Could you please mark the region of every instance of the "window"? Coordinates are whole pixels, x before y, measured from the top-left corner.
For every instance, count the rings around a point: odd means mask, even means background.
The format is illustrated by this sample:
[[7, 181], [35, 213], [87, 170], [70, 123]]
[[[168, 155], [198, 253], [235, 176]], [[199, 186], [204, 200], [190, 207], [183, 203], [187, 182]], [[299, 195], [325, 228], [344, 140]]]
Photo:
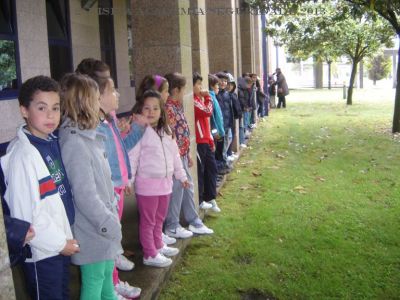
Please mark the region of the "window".
[[8, 99], [15, 98], [17, 95], [18, 88], [20, 84], [20, 73], [18, 61], [18, 45], [15, 10], [15, 2], [12, 0], [2, 0], [0, 3], [0, 99]]
[[112, 0], [99, 0], [98, 4], [99, 20], [100, 41], [101, 49], [101, 60], [105, 62], [110, 68], [111, 77], [113, 78], [116, 87], [118, 86], [117, 81], [116, 63], [115, 48], [114, 29], [113, 8], [113, 4]]
[[68, 0], [46, 0], [46, 11], [49, 47], [50, 69], [51, 77], [57, 81], [61, 79], [64, 74], [73, 71], [72, 61], [71, 46], [70, 33], [68, 19], [69, 21]]

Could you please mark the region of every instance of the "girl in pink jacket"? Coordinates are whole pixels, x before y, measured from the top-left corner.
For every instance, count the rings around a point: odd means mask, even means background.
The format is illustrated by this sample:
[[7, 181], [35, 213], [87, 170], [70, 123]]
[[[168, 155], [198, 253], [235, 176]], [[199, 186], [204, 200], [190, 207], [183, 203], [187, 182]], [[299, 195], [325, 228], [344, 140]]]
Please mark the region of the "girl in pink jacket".
[[148, 90], [137, 101], [133, 110], [135, 113], [139, 113], [146, 117], [150, 125], [145, 130], [143, 137], [129, 153], [129, 157], [132, 170], [132, 179], [134, 183], [137, 203], [140, 216], [139, 230], [140, 240], [144, 253], [143, 264], [158, 267], [168, 267], [173, 261], [166, 256], [173, 256], [179, 253], [179, 249], [166, 246], [162, 241], [162, 226], [167, 213], [170, 197], [172, 192], [173, 176], [182, 182], [182, 185], [186, 188], [189, 184], [187, 180], [186, 173], [182, 165], [177, 144], [173, 137], [167, 121], [166, 113], [162, 104], [161, 96], [159, 92], [152, 90]]

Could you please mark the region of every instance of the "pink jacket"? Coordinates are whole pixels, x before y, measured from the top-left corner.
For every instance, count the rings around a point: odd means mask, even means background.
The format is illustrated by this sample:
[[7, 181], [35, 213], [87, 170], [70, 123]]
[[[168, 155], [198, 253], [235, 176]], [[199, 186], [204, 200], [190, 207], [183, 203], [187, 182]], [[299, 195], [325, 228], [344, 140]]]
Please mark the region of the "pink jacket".
[[135, 193], [142, 195], [155, 195], [170, 194], [172, 191], [172, 176], [183, 182], [187, 181], [186, 171], [183, 168], [176, 140], [164, 133], [161, 138], [152, 127], [148, 126], [144, 132], [143, 136], [133, 149], [128, 153], [132, 172], [132, 179], [135, 183]]

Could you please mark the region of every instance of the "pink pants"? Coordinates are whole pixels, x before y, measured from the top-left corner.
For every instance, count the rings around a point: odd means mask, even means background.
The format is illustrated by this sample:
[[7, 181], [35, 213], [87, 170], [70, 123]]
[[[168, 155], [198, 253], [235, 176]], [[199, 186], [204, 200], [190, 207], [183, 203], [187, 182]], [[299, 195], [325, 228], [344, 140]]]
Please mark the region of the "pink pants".
[[144, 258], [153, 257], [157, 256], [157, 249], [163, 248], [162, 235], [162, 228], [168, 209], [169, 202], [171, 194], [167, 195], [155, 196], [148, 196], [136, 195], [136, 198], [140, 216], [139, 230], [140, 242], [142, 246]]
[[[114, 190], [119, 196], [118, 206], [118, 210], [119, 220], [121, 220], [123, 211], [124, 201], [124, 188], [114, 188]], [[113, 276], [113, 282], [115, 286], [119, 281], [119, 277], [117, 268], [114, 265]]]

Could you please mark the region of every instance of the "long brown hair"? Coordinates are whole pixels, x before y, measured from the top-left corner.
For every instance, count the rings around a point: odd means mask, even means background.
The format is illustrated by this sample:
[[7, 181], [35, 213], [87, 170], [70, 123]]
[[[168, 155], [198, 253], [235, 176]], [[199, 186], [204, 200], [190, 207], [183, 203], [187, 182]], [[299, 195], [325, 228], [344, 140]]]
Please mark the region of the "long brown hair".
[[144, 106], [145, 100], [152, 97], [158, 99], [158, 101], [160, 108], [160, 118], [155, 128], [157, 132], [159, 135], [164, 131], [167, 135], [171, 135], [172, 137], [172, 132], [169, 126], [169, 121], [161, 98], [161, 94], [157, 91], [153, 90], [146, 90], [140, 99], [138, 99], [134, 106], [132, 110], [132, 113], [139, 114], [141, 114]]
[[61, 90], [60, 94], [61, 102], [61, 111], [63, 118], [69, 117], [81, 130], [91, 129], [95, 129], [99, 122], [99, 111], [100, 107], [99, 98], [99, 91], [97, 83], [87, 75], [73, 73], [65, 75], [61, 80]]

